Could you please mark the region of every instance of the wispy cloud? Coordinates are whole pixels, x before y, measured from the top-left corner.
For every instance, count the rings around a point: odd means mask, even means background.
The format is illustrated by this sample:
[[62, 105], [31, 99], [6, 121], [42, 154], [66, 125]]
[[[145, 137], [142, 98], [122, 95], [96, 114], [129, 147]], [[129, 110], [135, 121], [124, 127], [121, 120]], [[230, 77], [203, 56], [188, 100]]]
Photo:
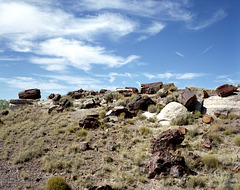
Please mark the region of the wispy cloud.
[[182, 57], [185, 57], [183, 54], [177, 51], [175, 52], [178, 56]]
[[216, 78], [214, 82], [220, 83], [223, 84], [233, 84], [231, 85], [239, 84], [239, 80], [232, 79], [233, 76], [229, 75], [219, 75], [217, 76], [216, 77]]
[[214, 45], [213, 43], [212, 45], [211, 45], [205, 49], [205, 50], [201, 52], [201, 55], [205, 53], [211, 49]]
[[169, 78], [174, 79], [191, 79], [199, 77], [202, 77], [208, 75], [205, 73], [173, 73], [167, 72], [165, 73], [156, 74], [154, 75], [155, 74], [144, 73], [144, 77], [145, 76], [150, 79], [171, 79]]
[[108, 78], [108, 80], [111, 84], [112, 83], [116, 80], [116, 77], [126, 77], [132, 79], [132, 78], [138, 76], [135, 74], [125, 73], [121, 73], [111, 72], [109, 74], [105, 75], [95, 74], [95, 76], [100, 77]]

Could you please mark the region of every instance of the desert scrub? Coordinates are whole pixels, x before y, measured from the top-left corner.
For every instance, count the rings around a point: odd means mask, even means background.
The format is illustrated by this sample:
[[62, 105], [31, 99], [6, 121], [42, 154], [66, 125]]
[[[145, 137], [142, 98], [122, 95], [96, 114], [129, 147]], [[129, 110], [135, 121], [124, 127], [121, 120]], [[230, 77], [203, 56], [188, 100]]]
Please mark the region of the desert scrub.
[[161, 112], [160, 111], [164, 108], [164, 105], [160, 104], [158, 104], [156, 105], [157, 109], [157, 114]]
[[206, 186], [205, 181], [203, 178], [199, 177], [190, 177], [187, 183], [189, 187], [194, 188], [199, 187], [200, 188], [204, 188]]
[[155, 117], [151, 117], [146, 120], [151, 123], [155, 123], [156, 122], [156, 118]]
[[169, 83], [171, 84], [163, 84], [162, 88], [166, 90], [167, 91], [176, 91], [177, 89], [177, 87], [173, 84]]
[[82, 129], [78, 130], [76, 134], [77, 134], [77, 136], [81, 137], [85, 137], [89, 134], [88, 133], [85, 129]]
[[123, 98], [124, 96], [117, 92], [112, 91], [114, 92], [109, 92], [104, 95], [103, 98], [104, 99], [108, 102], [112, 102], [114, 99], [117, 100]]
[[124, 108], [127, 104], [126, 100], [124, 99], [120, 99], [115, 102], [115, 106], [124, 106]]
[[140, 121], [142, 121], [148, 118], [143, 114], [140, 114], [137, 116]]
[[240, 135], [236, 136], [235, 136], [234, 140], [233, 140], [235, 144], [235, 145], [240, 146]]
[[219, 137], [221, 136], [217, 134], [219, 133], [213, 132], [208, 134], [208, 138], [211, 139], [214, 144], [221, 144], [223, 141], [221, 137]]
[[225, 135], [231, 135], [232, 133], [232, 131], [228, 129], [223, 132]]
[[177, 99], [179, 95], [178, 93], [173, 93], [169, 95], [168, 95], [165, 100], [165, 104], [167, 104], [173, 102], [178, 102], [178, 99]]
[[122, 121], [124, 119], [126, 114], [124, 113], [126, 112], [122, 112], [119, 116], [119, 117]]
[[13, 161], [13, 164], [15, 164], [27, 162], [33, 159], [33, 158], [37, 158], [41, 156], [43, 153], [41, 149], [42, 148], [32, 147], [31, 149], [27, 148], [24, 150], [20, 152], [19, 153]]
[[157, 97], [166, 97], [167, 93], [164, 89], [160, 89], [156, 94]]
[[203, 156], [201, 160], [202, 160], [203, 164], [208, 168], [215, 168], [215, 169], [219, 166], [220, 162], [219, 161], [215, 156], [210, 154], [210, 155]]
[[157, 106], [152, 104], [153, 105], [149, 105], [148, 108], [148, 112], [153, 113], [155, 113], [157, 110]]
[[139, 131], [141, 135], [145, 135], [144, 136], [151, 134], [152, 132], [149, 128], [142, 126], [144, 127], [140, 127]]
[[236, 184], [234, 187], [234, 190], [240, 190], [240, 184]]
[[1, 98], [0, 103], [0, 110], [7, 109], [9, 106], [9, 102], [5, 100], [2, 100]]
[[99, 113], [99, 117], [102, 118], [104, 118], [106, 113], [108, 112], [105, 110], [101, 110]]
[[200, 111], [196, 110], [194, 112], [194, 117], [198, 118], [202, 117], [202, 115]]
[[65, 190], [69, 189], [64, 177], [59, 176], [55, 176], [51, 178], [47, 181], [47, 190]]
[[178, 115], [177, 117], [172, 119], [170, 123], [172, 124], [170, 125], [179, 125], [177, 126], [189, 125], [193, 123], [194, 122], [194, 118], [192, 114], [188, 112], [188, 113]]

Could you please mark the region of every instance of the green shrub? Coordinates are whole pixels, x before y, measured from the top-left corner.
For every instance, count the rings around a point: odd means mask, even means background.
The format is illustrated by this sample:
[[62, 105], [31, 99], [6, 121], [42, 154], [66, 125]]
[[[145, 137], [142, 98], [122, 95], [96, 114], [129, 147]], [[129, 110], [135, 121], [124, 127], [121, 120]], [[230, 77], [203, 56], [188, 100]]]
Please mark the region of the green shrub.
[[126, 100], [122, 99], [120, 99], [115, 102], [115, 106], [124, 106], [124, 108], [127, 104]]
[[199, 118], [202, 117], [202, 115], [200, 111], [196, 110], [195, 109], [194, 116], [195, 117]]
[[220, 115], [219, 118], [222, 119], [226, 119], [229, 118], [225, 115]]
[[76, 136], [82, 137], [86, 137], [88, 134], [86, 130], [85, 129], [82, 129], [78, 130], [76, 134], [78, 135]]
[[151, 117], [146, 120], [152, 123], [155, 123], [156, 121], [157, 120], [153, 117]]
[[177, 88], [174, 84], [170, 83], [171, 84], [163, 84], [162, 88], [166, 90], [167, 91], [176, 91], [177, 89]]
[[145, 136], [152, 133], [152, 132], [149, 128], [145, 127], [140, 127], [139, 131], [141, 135], [144, 135]]
[[122, 96], [120, 93], [113, 91], [108, 93], [107, 93], [102, 97], [108, 102], [112, 102], [113, 100], [114, 99], [119, 100], [117, 99], [123, 98], [123, 94]]
[[219, 144], [223, 142], [222, 138], [215, 132], [210, 133], [208, 134], [208, 138], [212, 139], [212, 142], [215, 144]]
[[171, 121], [171, 125], [179, 125], [177, 126], [189, 125], [193, 123], [194, 122], [194, 118], [192, 114], [188, 112], [187, 113], [178, 115], [177, 117], [172, 119]]
[[218, 159], [213, 155], [205, 155], [207, 156], [203, 156], [202, 159], [203, 164], [208, 168], [217, 168], [218, 167], [220, 163]]
[[157, 95], [156, 93], [157, 97], [166, 97], [167, 93], [164, 89], [160, 89], [157, 93]]
[[240, 146], [240, 136], [238, 135], [239, 136], [235, 136], [234, 141], [235, 145]]
[[9, 107], [9, 102], [5, 100], [0, 100], [0, 110], [5, 109]]
[[157, 110], [157, 106], [152, 104], [153, 105], [149, 105], [148, 108], [148, 112], [153, 113], [155, 113]]
[[142, 121], [148, 118], [143, 114], [139, 114], [138, 117], [138, 119]]
[[234, 190], [240, 190], [240, 184], [236, 184], [234, 187]]
[[124, 119], [126, 114], [124, 113], [126, 112], [122, 112], [119, 116], [119, 117], [122, 121]]
[[169, 95], [168, 95], [165, 100], [165, 104], [167, 104], [173, 102], [178, 102], [178, 99], [177, 99], [179, 95], [178, 93], [173, 93]]
[[188, 185], [192, 188], [197, 188], [195, 187], [204, 188], [206, 186], [205, 181], [205, 180], [199, 177], [190, 177], [188, 181]]
[[164, 105], [160, 104], [158, 104], [156, 105], [157, 109], [157, 114], [161, 112], [160, 111], [164, 108]]
[[51, 178], [47, 181], [47, 190], [67, 190], [68, 188], [68, 186], [66, 182], [64, 177], [59, 176], [55, 176]]
[[226, 135], [231, 135], [232, 133], [232, 131], [231, 131], [227, 129], [227, 131], [226, 129], [223, 133]]

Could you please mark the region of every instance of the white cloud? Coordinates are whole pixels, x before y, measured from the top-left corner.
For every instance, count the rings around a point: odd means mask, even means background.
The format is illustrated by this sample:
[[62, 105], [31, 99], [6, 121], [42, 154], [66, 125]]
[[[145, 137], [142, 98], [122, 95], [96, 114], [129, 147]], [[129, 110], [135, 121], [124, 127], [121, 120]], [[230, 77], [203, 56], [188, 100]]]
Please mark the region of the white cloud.
[[120, 73], [112, 72], [107, 75], [100, 75], [98, 74], [94, 76], [100, 77], [109, 78], [109, 82], [112, 83], [116, 80], [116, 77], [127, 77], [131, 79], [136, 76], [138, 75], [127, 73]]
[[204, 73], [175, 73], [165, 72], [167, 73], [155, 74], [157, 75], [146, 73], [144, 73], [144, 77], [145, 76], [150, 79], [171, 79], [169, 78], [176, 79], [192, 79], [194, 78], [206, 76], [206, 74]]
[[181, 53], [177, 51], [175, 52], [178, 56], [183, 57], [185, 56]]
[[213, 43], [212, 45], [211, 45], [208, 47], [203, 51], [202, 50], [201, 54], [207, 53], [206, 52], [211, 49], [214, 45]]
[[81, 69], [86, 71], [90, 70], [92, 65], [95, 64], [105, 65], [109, 67], [120, 67], [124, 65], [134, 61], [140, 58], [139, 56], [133, 55], [126, 58], [121, 57], [113, 54], [107, 51], [104, 47], [96, 46], [92, 46], [81, 41], [73, 40], [69, 40], [61, 38], [58, 38], [49, 40], [40, 43], [39, 48], [35, 50], [35, 53], [39, 55], [50, 56], [54, 59], [48, 58], [43, 58], [39, 57], [39, 58], [35, 57], [30, 60], [36, 64], [41, 64], [45, 69], [50, 70], [60, 70], [65, 69], [70, 65], [76, 68]]

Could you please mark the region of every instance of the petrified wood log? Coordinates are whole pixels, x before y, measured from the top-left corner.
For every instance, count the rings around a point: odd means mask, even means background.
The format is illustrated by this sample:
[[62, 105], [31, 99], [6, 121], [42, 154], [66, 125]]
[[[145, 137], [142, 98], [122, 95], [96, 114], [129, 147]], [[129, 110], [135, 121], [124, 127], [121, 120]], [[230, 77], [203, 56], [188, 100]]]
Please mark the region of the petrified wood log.
[[220, 86], [216, 88], [216, 92], [218, 96], [222, 97], [226, 97], [233, 94], [233, 93], [236, 89], [237, 88], [231, 85], [226, 84], [221, 86]]
[[98, 119], [99, 115], [88, 115], [84, 120], [80, 120], [79, 122], [79, 126], [83, 128], [95, 128], [99, 127], [99, 123]]
[[156, 103], [149, 97], [147, 96], [138, 96], [138, 98], [133, 102], [128, 105], [129, 110], [132, 111], [143, 110], [147, 110], [149, 105], [154, 104]]
[[155, 93], [162, 87], [163, 83], [161, 82], [157, 82], [153, 83], [141, 84], [141, 94], [153, 94]]
[[41, 98], [41, 94], [40, 89], [27, 89], [29, 90], [25, 90], [18, 93], [19, 99], [39, 99]]
[[185, 88], [180, 94], [180, 98], [183, 105], [190, 110], [193, 110], [196, 103], [197, 98], [196, 97], [196, 96], [189, 88], [185, 87]]

